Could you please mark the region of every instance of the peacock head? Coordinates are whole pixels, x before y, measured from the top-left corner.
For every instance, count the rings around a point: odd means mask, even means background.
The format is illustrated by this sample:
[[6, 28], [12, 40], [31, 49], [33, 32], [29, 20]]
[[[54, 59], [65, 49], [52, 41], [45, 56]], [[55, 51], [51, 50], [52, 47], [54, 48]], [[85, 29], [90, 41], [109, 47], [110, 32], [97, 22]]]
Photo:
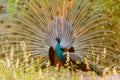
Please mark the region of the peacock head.
[[[62, 42], [61, 41], [59, 37], [56, 37], [57, 44], [58, 43]], [[61, 48], [61, 50], [65, 52], [68, 51], [68, 48]]]
[[59, 44], [60, 42], [61, 41], [59, 37], [56, 37], [56, 40]]

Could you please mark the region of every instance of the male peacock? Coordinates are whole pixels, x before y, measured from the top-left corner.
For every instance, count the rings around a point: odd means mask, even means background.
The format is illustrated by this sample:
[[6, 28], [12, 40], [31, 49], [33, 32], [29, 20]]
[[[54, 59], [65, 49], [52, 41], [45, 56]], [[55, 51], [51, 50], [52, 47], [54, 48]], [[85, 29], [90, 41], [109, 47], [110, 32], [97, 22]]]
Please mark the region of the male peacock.
[[[24, 55], [23, 52], [23, 48], [21, 48], [20, 42], [23, 41], [26, 43], [25, 51], [30, 54], [34, 58], [41, 56], [45, 56], [42, 62], [43, 63], [49, 59], [52, 66], [59, 66], [57, 67], [66, 66], [67, 64], [71, 65], [75, 65], [74, 68], [80, 69], [84, 71], [86, 71], [90, 70], [95, 71], [98, 75], [102, 75], [102, 71], [93, 63], [89, 60], [86, 59], [86, 56], [90, 57], [91, 60], [95, 60], [97, 55], [101, 56], [105, 54], [105, 58], [101, 57], [103, 62], [107, 64], [113, 64], [112, 60], [110, 59], [119, 59], [116, 55], [116, 50], [110, 46], [116, 41], [112, 39], [112, 38], [114, 34], [115, 33], [110, 30], [109, 31], [110, 22], [108, 18], [104, 15], [100, 13], [99, 14], [99, 10], [93, 10], [93, 8], [88, 4], [90, 4], [89, 0], [38, 0], [40, 1], [34, 0], [30, 0], [28, 1], [22, 2], [21, 0], [19, 3], [18, 1], [19, 5], [15, 13], [17, 14], [13, 14], [7, 15], [10, 17], [1, 17], [0, 24], [0, 44], [2, 48], [6, 48], [7, 45], [7, 48], [6, 53], [10, 52], [11, 46], [12, 44], [15, 47], [14, 52], [17, 53], [13, 56], [20, 56]], [[3, 55], [6, 52], [1, 50], [0, 54]], [[22, 3], [22, 5], [19, 4]]]

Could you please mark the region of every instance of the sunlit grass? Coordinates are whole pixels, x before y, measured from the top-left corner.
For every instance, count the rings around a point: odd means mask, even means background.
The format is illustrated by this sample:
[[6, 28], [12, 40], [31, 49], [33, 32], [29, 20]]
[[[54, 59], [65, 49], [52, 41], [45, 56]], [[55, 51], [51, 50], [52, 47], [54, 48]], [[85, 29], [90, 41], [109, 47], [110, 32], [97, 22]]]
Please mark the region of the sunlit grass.
[[[20, 61], [20, 58], [14, 59], [14, 47], [11, 47], [10, 51], [11, 50], [9, 54], [11, 56], [8, 56], [6, 55], [4, 60], [0, 60], [0, 80], [116, 80], [120, 78], [120, 75], [118, 75], [118, 71], [114, 68], [112, 69], [106, 68], [104, 69], [104, 73], [103, 77], [98, 76], [95, 72], [90, 72], [92, 71], [87, 72], [83, 72], [79, 70], [78, 69], [76, 75], [75, 72], [69, 70], [69, 66], [68, 68], [61, 67], [63, 68], [57, 69], [59, 68], [53, 67], [48, 65], [46, 68], [42, 69], [39, 66], [39, 62], [41, 61], [34, 61], [34, 59], [30, 59], [32, 60], [30, 62], [28, 57], [29, 55], [30, 54], [25, 54], [26, 56], [22, 57], [22, 59], [24, 60]], [[25, 53], [25, 44], [23, 47], [24, 42], [21, 42], [22, 48], [23, 48], [23, 52]], [[42, 59], [37, 59], [40, 60]]]
[[93, 72], [86, 72], [78, 71], [77, 74], [71, 74], [71, 71], [70, 73], [69, 69], [62, 68], [58, 71], [57, 69], [53, 67], [49, 67], [44, 69], [39, 68], [37, 71], [34, 66], [35, 65], [29, 65], [28, 63], [29, 67], [25, 68], [22, 67], [22, 66], [18, 68], [17, 69], [13, 63], [9, 68], [4, 62], [0, 61], [0, 80], [118, 80], [120, 77], [119, 77], [120, 75], [116, 74], [111, 74], [109, 73], [104, 75], [104, 78], [98, 76]]

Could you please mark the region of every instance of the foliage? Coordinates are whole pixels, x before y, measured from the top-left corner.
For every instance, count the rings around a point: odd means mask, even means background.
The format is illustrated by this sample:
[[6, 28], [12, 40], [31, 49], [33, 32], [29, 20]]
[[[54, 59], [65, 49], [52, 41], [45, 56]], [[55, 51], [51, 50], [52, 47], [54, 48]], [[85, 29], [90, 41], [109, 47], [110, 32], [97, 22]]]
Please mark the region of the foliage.
[[114, 75], [111, 76], [111, 72], [109, 70], [108, 74], [104, 74], [104, 77], [103, 78], [98, 76], [93, 72], [84, 72], [78, 71], [76, 75], [70, 72], [69, 69], [61, 68], [58, 72], [58, 69], [53, 67], [48, 67], [44, 69], [39, 68], [36, 72], [36, 69], [34, 65], [29, 65], [27, 62], [24, 66], [24, 69], [23, 66], [16, 67], [16, 64], [11, 64], [11, 66], [8, 66], [6, 62], [0, 60], [0, 80], [100, 80], [104, 78], [106, 80], [110, 80], [112, 79], [116, 80], [120, 78], [119, 75], [114, 72]]
[[119, 5], [120, 1], [120, 0], [105, 0], [107, 1], [103, 0], [96, 0], [98, 1], [94, 0], [93, 0], [93, 4], [95, 8], [97, 8], [101, 9], [101, 13], [102, 12], [108, 16], [111, 20], [112, 24], [112, 30], [116, 32], [116, 36], [115, 37], [118, 41], [118, 43], [115, 47], [119, 49], [120, 49], [119, 45], [120, 47], [119, 42], [120, 44], [120, 22], [119, 24], [120, 20], [120, 3]]

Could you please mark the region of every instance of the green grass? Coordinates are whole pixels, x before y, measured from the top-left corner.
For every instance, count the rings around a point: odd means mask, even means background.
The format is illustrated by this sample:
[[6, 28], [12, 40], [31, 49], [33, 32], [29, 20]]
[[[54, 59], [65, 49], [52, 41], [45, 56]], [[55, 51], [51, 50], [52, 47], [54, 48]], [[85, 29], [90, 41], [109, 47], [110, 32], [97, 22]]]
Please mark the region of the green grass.
[[[105, 72], [103, 77], [98, 76], [95, 72], [90, 72], [92, 71], [87, 72], [83, 72], [79, 70], [78, 69], [76, 74], [72, 71], [69, 70], [69, 68], [65, 68], [63, 67], [59, 69], [55, 67], [49, 66], [46, 68], [42, 69], [40, 68], [38, 62], [39, 64], [39, 61], [34, 63], [33, 64], [34, 60], [33, 60], [30, 62], [28, 61], [29, 59], [25, 61], [24, 62], [24, 59], [22, 63], [18, 58], [15, 63], [14, 60], [9, 59], [11, 58], [6, 57], [5, 60], [0, 60], [0, 80], [98, 80], [98, 78], [105, 78], [105, 80], [111, 80], [111, 75], [115, 74], [114, 75], [114, 76], [116, 75], [119, 79], [120, 74], [119, 76], [117, 76], [117, 72], [116, 69], [112, 70], [109, 70], [107, 67], [106, 70], [103, 72]], [[114, 77], [114, 80], [117, 80], [117, 78], [115, 79]]]
[[[87, 78], [89, 80], [96, 80], [101, 77], [97, 76], [94, 72], [86, 72], [78, 71], [76, 75], [71, 75], [70, 71], [68, 69], [62, 68], [58, 71], [57, 69], [53, 67], [49, 67], [42, 70], [40, 67], [37, 72], [34, 66], [35, 65], [31, 65], [25, 69], [22, 67], [16, 68], [15, 65], [11, 65], [9, 68], [5, 63], [1, 62], [0, 63], [0, 80], [85, 80]], [[105, 80], [111, 80], [110, 77], [104, 76], [105, 78]], [[116, 80], [115, 78], [114, 80]], [[110, 73], [109, 74], [110, 76]]]
[[[71, 71], [70, 73], [69, 69], [62, 68], [58, 71], [55, 67], [48, 67], [44, 69], [39, 68], [39, 66], [37, 62], [33, 64], [30, 65], [30, 63], [26, 62], [20, 64], [19, 59], [16, 59], [19, 61], [14, 62], [7, 57], [6, 56], [5, 60], [0, 60], [0, 80], [86, 80], [84, 79], [83, 78], [83, 77], [89, 75], [92, 77], [88, 79], [91, 80], [96, 80], [97, 75], [93, 72], [86, 72], [78, 71], [76, 75], [71, 74]], [[120, 6], [119, 2], [120, 0], [105, 0], [107, 1], [103, 0], [93, 0], [93, 2], [92, 2], [95, 8], [98, 8], [111, 19], [112, 23], [112, 29], [116, 32], [116, 36], [115, 37], [118, 41], [119, 42], [120, 42], [120, 14], [119, 16], [120, 10]], [[107, 73], [105, 73], [104, 78], [105, 76], [105, 80], [111, 80], [111, 77], [107, 76], [113, 74], [117, 74], [119, 71], [117, 73], [116, 69], [112, 70], [106, 69]], [[10, 10], [7, 11], [10, 13], [14, 13], [14, 11], [12, 11], [11, 8], [14, 8], [16, 4], [15, 0], [9, 0], [8, 3], [8, 9], [10, 9]], [[119, 44], [116, 44], [115, 48], [116, 47], [118, 49], [120, 49], [120, 48]], [[119, 76], [118, 78], [120, 78]]]

